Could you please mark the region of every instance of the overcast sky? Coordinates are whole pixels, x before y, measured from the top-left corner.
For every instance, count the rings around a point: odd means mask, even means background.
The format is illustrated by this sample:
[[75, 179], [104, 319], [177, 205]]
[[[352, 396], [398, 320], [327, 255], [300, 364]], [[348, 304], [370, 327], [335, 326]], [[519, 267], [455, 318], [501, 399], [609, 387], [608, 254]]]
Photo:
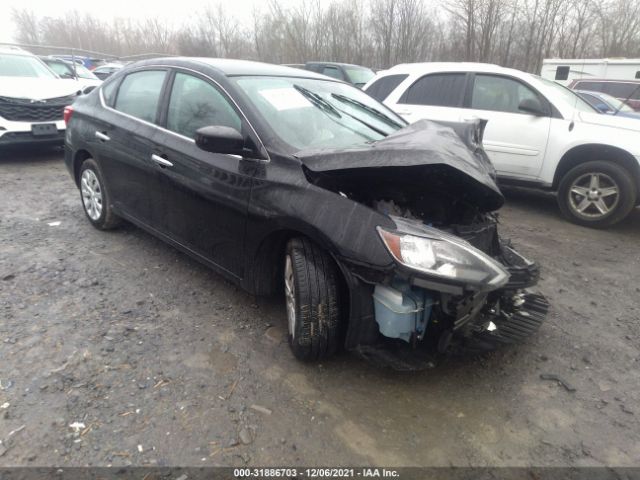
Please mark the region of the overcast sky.
[[[13, 42], [15, 33], [10, 14], [12, 7], [30, 9], [43, 16], [59, 16], [62, 12], [72, 10], [89, 13], [107, 20], [119, 17], [130, 17], [136, 19], [141, 19], [154, 16], [179, 24], [193, 16], [206, 5], [217, 5], [217, 1], [211, 0], [80, 0], [0, 0], [0, 42]], [[264, 5], [265, 0], [227, 0], [222, 2], [228, 11], [240, 20], [244, 17], [251, 19], [254, 6]], [[281, 3], [291, 5], [300, 0], [280, 0]]]

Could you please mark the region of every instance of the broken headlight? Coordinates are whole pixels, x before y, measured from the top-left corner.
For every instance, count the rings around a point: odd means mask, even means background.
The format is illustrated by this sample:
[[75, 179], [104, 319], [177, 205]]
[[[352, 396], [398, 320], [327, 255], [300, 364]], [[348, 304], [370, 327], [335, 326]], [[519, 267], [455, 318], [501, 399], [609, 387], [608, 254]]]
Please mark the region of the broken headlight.
[[407, 233], [400, 231], [390, 231], [378, 227], [378, 231], [388, 250], [398, 262], [412, 269], [426, 273], [431, 276], [471, 286], [482, 290], [499, 288], [509, 280], [509, 273], [497, 262], [493, 259], [463, 240], [430, 227], [421, 225], [417, 228], [412, 224], [411, 233]]

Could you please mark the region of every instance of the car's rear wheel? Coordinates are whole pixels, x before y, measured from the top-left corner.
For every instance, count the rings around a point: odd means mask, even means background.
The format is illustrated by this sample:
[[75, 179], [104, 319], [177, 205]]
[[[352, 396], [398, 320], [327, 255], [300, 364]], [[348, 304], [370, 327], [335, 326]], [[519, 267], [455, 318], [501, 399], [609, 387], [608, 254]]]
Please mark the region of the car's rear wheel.
[[331, 257], [322, 249], [306, 238], [295, 238], [289, 242], [286, 249], [284, 271], [285, 296], [288, 322], [289, 343], [296, 358], [306, 361], [320, 360], [329, 357], [337, 350], [339, 338], [339, 302], [338, 281], [336, 267]]
[[614, 163], [603, 161], [592, 161], [576, 166], [565, 175], [560, 182], [558, 193], [558, 201], [561, 211], [569, 220], [580, 225], [596, 228], [602, 228], [610, 226], [624, 219], [634, 207], [636, 202], [636, 189], [630, 173], [622, 167]]
[[100, 169], [95, 160], [88, 158], [82, 163], [79, 174], [80, 184], [80, 192], [82, 203], [86, 216], [94, 227], [103, 230], [113, 229], [121, 223], [120, 218], [115, 215], [112, 210], [109, 195]]

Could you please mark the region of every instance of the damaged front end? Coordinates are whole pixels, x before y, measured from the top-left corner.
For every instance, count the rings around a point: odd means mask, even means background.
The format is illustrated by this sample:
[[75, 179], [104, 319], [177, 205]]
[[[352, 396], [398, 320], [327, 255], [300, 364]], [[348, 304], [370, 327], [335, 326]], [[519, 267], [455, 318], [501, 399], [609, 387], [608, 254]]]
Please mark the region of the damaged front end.
[[392, 220], [396, 228], [376, 226], [377, 234], [394, 260], [393, 267], [385, 269], [372, 268], [351, 258], [339, 259], [351, 291], [350, 316], [346, 346], [371, 360], [400, 369], [422, 368], [432, 360], [431, 353], [479, 353], [522, 340], [536, 331], [546, 316], [549, 305], [543, 296], [530, 290], [540, 278], [537, 266], [519, 254], [498, 235], [498, 218], [495, 212], [505, 201], [495, 182], [495, 172], [481, 146], [483, 123], [441, 125], [430, 122], [418, 122], [372, 145], [348, 151], [325, 152], [306, 152], [300, 155], [311, 182], [366, 206]]

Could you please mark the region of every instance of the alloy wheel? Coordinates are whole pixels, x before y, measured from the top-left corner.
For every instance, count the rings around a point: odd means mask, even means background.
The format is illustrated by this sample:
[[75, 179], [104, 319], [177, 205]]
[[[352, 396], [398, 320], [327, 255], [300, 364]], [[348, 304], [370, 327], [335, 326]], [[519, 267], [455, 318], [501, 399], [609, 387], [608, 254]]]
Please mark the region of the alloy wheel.
[[285, 295], [289, 333], [292, 339], [295, 338], [296, 316], [296, 308], [295, 289], [294, 276], [291, 257], [290, 255], [286, 255], [285, 262], [285, 270], [284, 274], [285, 286]]
[[580, 176], [574, 180], [569, 189], [568, 194], [569, 205], [576, 215], [586, 219], [596, 219], [604, 217], [614, 210], [618, 204], [620, 197], [620, 189], [616, 182], [609, 175], [598, 172], [592, 172]]
[[103, 208], [103, 195], [100, 183], [94, 171], [89, 168], [82, 173], [81, 180], [81, 191], [82, 193], [83, 205], [87, 214], [91, 220], [96, 221], [100, 218]]

